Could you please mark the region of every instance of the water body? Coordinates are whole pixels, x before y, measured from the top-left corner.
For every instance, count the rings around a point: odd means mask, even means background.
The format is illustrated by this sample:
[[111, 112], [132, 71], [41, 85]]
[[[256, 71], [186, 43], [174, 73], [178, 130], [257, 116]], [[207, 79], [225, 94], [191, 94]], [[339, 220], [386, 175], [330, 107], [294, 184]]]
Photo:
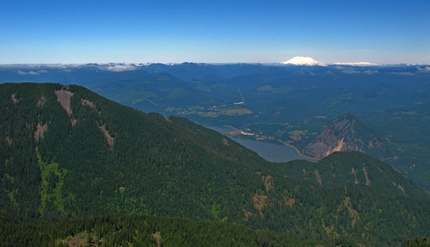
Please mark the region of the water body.
[[294, 148], [280, 144], [277, 144], [268, 142], [249, 139], [234, 137], [229, 137], [233, 140], [239, 143], [249, 149], [256, 152], [259, 156], [270, 162], [287, 162], [292, 160], [301, 159], [306, 159], [298, 154]]
[[[264, 141], [260, 141], [252, 139], [238, 137], [228, 136], [228, 137], [244, 146], [249, 149], [257, 153], [261, 157], [266, 160], [270, 162], [276, 162], [280, 163], [287, 162], [293, 160], [300, 159], [309, 160], [297, 153], [295, 149], [291, 147], [280, 144], [273, 143]], [[223, 127], [206, 126], [207, 127], [222, 133], [228, 128]]]

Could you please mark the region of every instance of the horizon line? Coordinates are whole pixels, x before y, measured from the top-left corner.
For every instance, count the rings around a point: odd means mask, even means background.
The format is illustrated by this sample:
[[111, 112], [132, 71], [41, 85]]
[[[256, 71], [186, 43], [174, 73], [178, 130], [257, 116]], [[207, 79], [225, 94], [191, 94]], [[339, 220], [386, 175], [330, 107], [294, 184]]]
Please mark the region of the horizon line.
[[35, 66], [48, 65], [73, 65], [77, 66], [88, 65], [128, 65], [141, 66], [157, 64], [170, 65], [193, 64], [221, 65], [247, 64], [251, 64], [270, 65], [293, 66], [317, 66], [321, 67], [328, 66], [362, 66], [364, 67], [379, 66], [402, 65], [409, 66], [430, 65], [430, 63], [408, 63], [404, 62], [396, 63], [383, 63], [357, 62], [342, 62], [326, 63], [322, 63], [325, 65], [321, 65], [315, 64], [316, 65], [297, 64], [281, 62], [195, 62], [186, 61], [182, 62], [94, 62], [72, 63], [60, 63], [62, 62], [54, 63], [0, 63], [0, 66], [10, 66], [31, 65]]

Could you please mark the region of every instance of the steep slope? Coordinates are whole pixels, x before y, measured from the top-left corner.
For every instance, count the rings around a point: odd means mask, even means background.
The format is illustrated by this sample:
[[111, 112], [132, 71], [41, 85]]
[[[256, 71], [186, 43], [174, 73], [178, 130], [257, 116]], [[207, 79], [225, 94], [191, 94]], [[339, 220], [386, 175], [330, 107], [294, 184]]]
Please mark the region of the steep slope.
[[78, 86], [64, 87], [58, 84], [6, 84], [1, 87], [2, 98], [0, 128], [3, 132], [1, 143], [1, 172], [3, 179], [1, 207], [8, 211], [31, 217], [56, 218], [97, 214], [109, 212], [127, 212], [214, 219], [228, 217], [235, 219], [242, 218], [242, 210], [251, 199], [250, 191], [259, 183], [259, 176], [255, 175], [256, 164], [264, 162], [261, 158], [213, 131], [204, 129], [206, 136], [192, 134], [197, 128], [186, 129], [172, 122], [188, 122], [177, 118], [167, 119], [157, 114], [146, 114], [117, 104]]
[[288, 166], [284, 167], [288, 177], [295, 180], [304, 180], [319, 184], [323, 187], [335, 187], [352, 186], [372, 188], [377, 188], [378, 191], [390, 195], [400, 196], [410, 194], [418, 195], [425, 199], [426, 193], [417, 187], [405, 177], [397, 172], [387, 164], [377, 159], [360, 152], [336, 152], [315, 163], [300, 161], [287, 162]]
[[[428, 224], [430, 217], [429, 197], [427, 193], [420, 189], [403, 176], [398, 173], [390, 166], [377, 159], [359, 152], [336, 152], [316, 163], [304, 161], [293, 161], [282, 166], [284, 176], [298, 183], [293, 190], [289, 189], [284, 192], [285, 203], [291, 205], [291, 211], [283, 213], [288, 214], [294, 214], [298, 211], [309, 209], [307, 213], [315, 217], [307, 217], [305, 212], [300, 213], [304, 216], [305, 225], [313, 232], [323, 231], [327, 236], [335, 239], [340, 236], [348, 235], [352, 237], [368, 239], [367, 244], [371, 246], [380, 246], [384, 245], [393, 246], [398, 245], [404, 237], [399, 236], [429, 235]], [[307, 187], [308, 182], [314, 186]], [[376, 235], [380, 239], [375, 241]], [[390, 229], [387, 233], [385, 229]]]
[[115, 213], [140, 214], [233, 222], [247, 225], [252, 228], [277, 231], [296, 238], [332, 240], [337, 243], [365, 243], [384, 245], [395, 245], [407, 238], [427, 234], [430, 227], [430, 198], [426, 193], [416, 187], [386, 164], [361, 153], [335, 153], [317, 163], [298, 161], [282, 164], [272, 164], [263, 160], [254, 153], [218, 133], [181, 118], [166, 118], [157, 114], [147, 114], [112, 102], [82, 87], [73, 85], [66, 87], [59, 84], [0, 84], [0, 174], [2, 181], [0, 188], [0, 210], [26, 219], [55, 220]]
[[341, 151], [358, 151], [368, 153], [384, 159], [393, 159], [393, 147], [386, 138], [381, 135], [375, 130], [368, 127], [352, 114], [347, 113], [334, 119], [325, 126], [321, 132], [314, 140], [304, 147], [302, 151], [305, 155], [319, 159], [323, 158], [334, 152]]

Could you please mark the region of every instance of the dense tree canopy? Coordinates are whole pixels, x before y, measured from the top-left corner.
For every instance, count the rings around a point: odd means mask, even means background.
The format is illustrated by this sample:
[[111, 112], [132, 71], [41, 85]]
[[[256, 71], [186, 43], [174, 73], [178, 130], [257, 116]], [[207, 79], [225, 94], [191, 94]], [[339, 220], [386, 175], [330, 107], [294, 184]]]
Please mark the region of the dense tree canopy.
[[[399, 245], [404, 239], [430, 234], [430, 196], [383, 162], [360, 153], [335, 153], [317, 163], [294, 161], [284, 164], [270, 163], [226, 137], [183, 118], [172, 117], [166, 118], [158, 114], [147, 114], [108, 100], [82, 87], [72, 85], [67, 87], [57, 84], [23, 84], [0, 84], [0, 178], [0, 209], [6, 213], [0, 217], [9, 223], [2, 225], [7, 241], [16, 241], [18, 235], [29, 235], [21, 241], [33, 241], [36, 235], [27, 233], [37, 230], [43, 233], [39, 240], [41, 244], [74, 237], [77, 233], [82, 237], [122, 244], [143, 242], [157, 246], [157, 238], [168, 247], [176, 241], [188, 245], [194, 241], [213, 242], [225, 246], [236, 241], [244, 246], [290, 243], [291, 239], [326, 241], [333, 243], [358, 243], [374, 245]], [[140, 225], [152, 222], [143, 235]], [[181, 237], [176, 233], [179, 228], [189, 229]], [[158, 222], [165, 222], [162, 229], [157, 227]]]

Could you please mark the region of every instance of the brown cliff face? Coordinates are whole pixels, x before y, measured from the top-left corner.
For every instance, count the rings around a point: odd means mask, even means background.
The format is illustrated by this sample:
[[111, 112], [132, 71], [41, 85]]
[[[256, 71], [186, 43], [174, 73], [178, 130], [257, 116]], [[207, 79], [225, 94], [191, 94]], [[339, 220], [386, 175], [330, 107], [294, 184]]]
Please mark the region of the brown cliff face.
[[387, 139], [381, 136], [374, 130], [366, 126], [354, 116], [348, 113], [347, 113], [333, 120], [324, 127], [320, 135], [319, 135], [302, 150], [302, 153], [308, 156], [319, 159], [323, 158], [334, 152], [347, 151], [358, 151], [366, 153], [375, 154], [379, 157], [386, 157], [388, 148], [390, 145]]

